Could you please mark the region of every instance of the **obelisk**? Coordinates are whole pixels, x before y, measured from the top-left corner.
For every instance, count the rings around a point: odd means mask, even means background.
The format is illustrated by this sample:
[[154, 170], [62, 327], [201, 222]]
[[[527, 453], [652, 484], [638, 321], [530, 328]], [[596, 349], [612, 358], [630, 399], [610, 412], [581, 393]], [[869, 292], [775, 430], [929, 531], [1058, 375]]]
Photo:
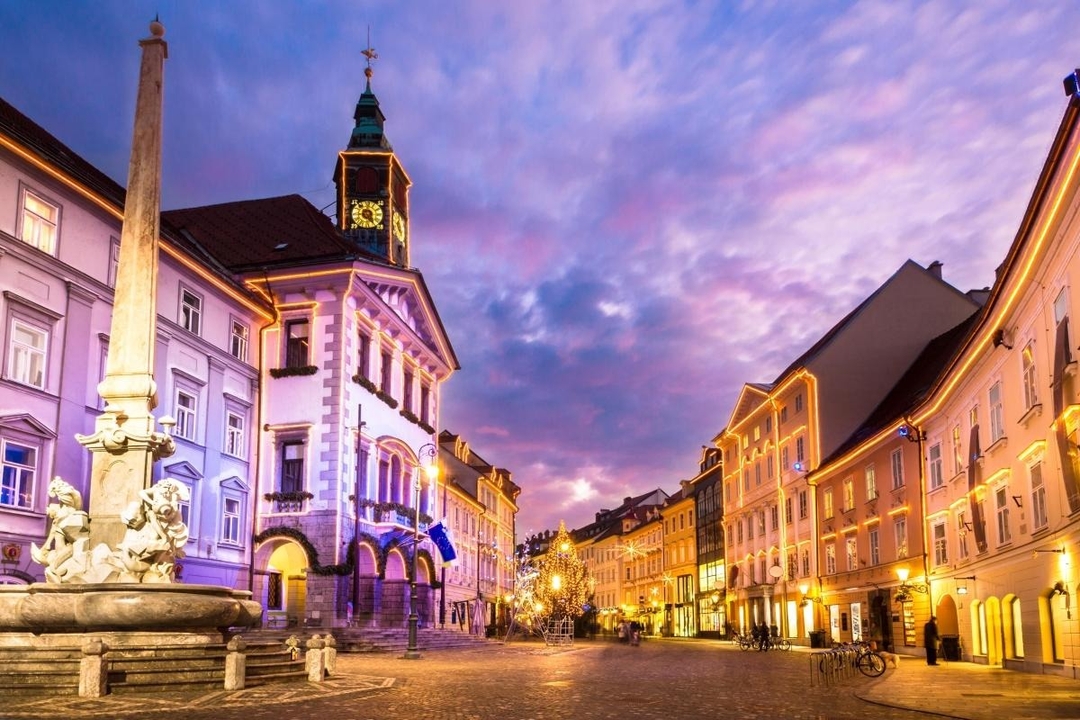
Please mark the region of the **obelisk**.
[[151, 37], [140, 41], [142, 53], [119, 258], [105, 375], [97, 390], [105, 402], [104, 413], [97, 418], [94, 435], [77, 437], [93, 454], [90, 486], [91, 546], [102, 543], [114, 548], [126, 528], [119, 515], [151, 482], [153, 461], [172, 454], [175, 448], [167, 433], [156, 432], [153, 412], [157, 399], [153, 371], [156, 328], [156, 292], [160, 221], [163, 67], [167, 52], [163, 26], [156, 20], [150, 24]]

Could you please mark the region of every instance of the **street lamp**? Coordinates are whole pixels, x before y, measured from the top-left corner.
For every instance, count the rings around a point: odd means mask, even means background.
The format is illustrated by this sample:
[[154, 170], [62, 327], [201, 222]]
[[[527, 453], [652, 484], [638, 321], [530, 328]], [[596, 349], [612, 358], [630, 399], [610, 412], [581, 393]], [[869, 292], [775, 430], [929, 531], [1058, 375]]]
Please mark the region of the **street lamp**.
[[[417, 559], [420, 541], [419, 524], [421, 493], [422, 488], [426, 486], [418, 471], [414, 483], [416, 502], [414, 508], [414, 526], [413, 549], [411, 563], [410, 594], [410, 613], [408, 619], [408, 643], [404, 659], [420, 659], [417, 643], [418, 610], [417, 583]], [[428, 443], [421, 447], [418, 454], [424, 473], [425, 479], [430, 483], [438, 477], [437, 448], [434, 444]]]
[[902, 604], [911, 601], [913, 592], [924, 594], [928, 594], [928, 585], [915, 582], [909, 583], [910, 570], [905, 566], [901, 566], [896, 569], [896, 573], [900, 582], [895, 596], [894, 601]]

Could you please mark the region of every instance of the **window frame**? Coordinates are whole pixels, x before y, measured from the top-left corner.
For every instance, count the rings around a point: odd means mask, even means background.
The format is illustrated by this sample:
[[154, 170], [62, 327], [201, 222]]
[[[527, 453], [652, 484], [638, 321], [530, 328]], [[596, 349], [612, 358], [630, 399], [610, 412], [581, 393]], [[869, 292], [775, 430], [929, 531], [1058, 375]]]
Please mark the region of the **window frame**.
[[[229, 347], [229, 354], [234, 358], [242, 362], [248, 362], [248, 353], [250, 345], [250, 326], [242, 320], [234, 316], [230, 316]], [[238, 330], [243, 331], [238, 333]]]
[[1039, 403], [1037, 375], [1037, 368], [1034, 355], [1034, 341], [1027, 343], [1021, 352], [1021, 376], [1022, 380], [1025, 411], [1031, 409]]
[[929, 469], [930, 491], [935, 490], [944, 486], [943, 462], [942, 453], [942, 444], [939, 440], [928, 448], [928, 465]]
[[988, 391], [988, 402], [990, 421], [990, 442], [992, 444], [1005, 437], [1004, 413], [1003, 404], [1003, 393], [1002, 382], [999, 380], [992, 384]]
[[896, 448], [890, 454], [890, 467], [892, 479], [892, 490], [897, 490], [902, 489], [905, 485], [903, 462], [903, 453], [902, 448]]
[[[0, 436], [0, 508], [30, 511], [35, 509], [35, 498], [38, 492], [37, 483], [43, 458], [43, 449], [40, 443], [35, 444], [20, 438]], [[22, 463], [8, 459], [8, 445], [15, 446], [32, 454], [31, 464]], [[9, 491], [14, 499], [25, 498], [25, 504], [14, 502], [3, 502]], [[9, 479], [14, 476], [14, 481], [9, 483]]]
[[871, 463], [864, 467], [864, 479], [867, 502], [871, 502], [877, 499], [879, 495], [877, 490], [876, 481], [876, 469], [875, 464]]
[[[184, 385], [176, 384], [173, 395], [173, 416], [176, 422], [173, 432], [174, 437], [193, 442], [197, 440], [198, 423], [199, 393]], [[190, 407], [181, 404], [181, 396], [190, 398], [192, 402]]]
[[[222, 452], [228, 456], [242, 460], [247, 460], [247, 414], [232, 407], [225, 407], [224, 434]], [[239, 419], [239, 426], [234, 426], [230, 421], [234, 418]]]
[[[24, 184], [20, 183], [17, 237], [21, 242], [53, 257], [58, 257], [62, 212], [62, 205], [50, 197]], [[30, 209], [27, 204], [30, 198], [43, 205], [51, 208], [55, 213], [55, 219], [45, 218], [39, 213]], [[39, 239], [28, 239], [27, 235], [31, 227], [38, 235], [44, 226], [51, 231], [51, 237], [47, 240], [51, 247], [43, 247]], [[32, 222], [27, 222], [30, 215], [34, 216]]]
[[[12, 315], [9, 320], [5, 378], [15, 383], [40, 390], [45, 390], [47, 386], [49, 347], [51, 340], [51, 332], [35, 323], [27, 322], [24, 318]], [[36, 347], [19, 340], [20, 332], [40, 339], [42, 346]], [[40, 381], [34, 382], [35, 373]]]
[[[282, 367], [287, 368], [301, 368], [310, 366], [312, 362], [312, 323], [310, 318], [306, 316], [295, 316], [284, 320], [282, 326]], [[293, 336], [293, 328], [304, 327], [306, 334]]]
[[[180, 327], [194, 335], [201, 337], [203, 325], [202, 321], [205, 307], [205, 300], [203, 295], [195, 291], [181, 282], [179, 289], [179, 303], [177, 320]], [[194, 301], [189, 303], [189, 298]]]
[[931, 525], [931, 540], [933, 548], [933, 558], [935, 567], [942, 567], [949, 564], [948, 543], [948, 537], [946, 523], [944, 519], [935, 521]]

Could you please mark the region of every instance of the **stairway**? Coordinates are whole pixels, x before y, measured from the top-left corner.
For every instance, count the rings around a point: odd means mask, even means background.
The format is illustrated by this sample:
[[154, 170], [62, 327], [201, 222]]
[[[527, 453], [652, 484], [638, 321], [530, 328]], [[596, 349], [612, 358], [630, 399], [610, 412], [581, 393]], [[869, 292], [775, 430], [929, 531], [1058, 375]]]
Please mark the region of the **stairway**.
[[[357, 653], [368, 652], [402, 653], [408, 648], [408, 629], [404, 627], [365, 626], [324, 629], [315, 627], [295, 628], [289, 630], [275, 629], [248, 630], [243, 636], [250, 642], [267, 643], [275, 642], [283, 645], [286, 639], [295, 635], [301, 642], [302, 649], [306, 640], [315, 635], [324, 636], [329, 633], [333, 635], [339, 652]], [[480, 638], [461, 631], [424, 627], [417, 630], [417, 646], [420, 651], [435, 651], [449, 648], [482, 647], [493, 641]]]

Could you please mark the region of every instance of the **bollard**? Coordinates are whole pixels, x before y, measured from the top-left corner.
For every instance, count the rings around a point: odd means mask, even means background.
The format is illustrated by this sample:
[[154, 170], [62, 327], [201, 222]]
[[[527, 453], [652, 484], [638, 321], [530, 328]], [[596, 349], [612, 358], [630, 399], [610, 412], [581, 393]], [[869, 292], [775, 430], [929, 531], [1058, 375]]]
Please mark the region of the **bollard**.
[[226, 647], [227, 651], [225, 666], [224, 690], [241, 690], [245, 688], [246, 678], [246, 642], [241, 636], [235, 636], [229, 640]]
[[79, 684], [79, 689], [78, 693], [80, 697], [97, 698], [107, 694], [107, 667], [105, 655], [108, 650], [108, 646], [99, 639], [88, 639], [81, 647], [83, 655], [80, 661]]
[[337, 654], [336, 645], [336, 641], [333, 635], [328, 633], [324, 638], [323, 661], [326, 676], [330, 676], [334, 675], [336, 668], [336, 658]]
[[306, 664], [305, 667], [309, 682], [323, 682], [325, 675], [325, 670], [322, 651], [324, 643], [319, 635], [315, 635], [306, 642], [307, 649], [305, 659]]

